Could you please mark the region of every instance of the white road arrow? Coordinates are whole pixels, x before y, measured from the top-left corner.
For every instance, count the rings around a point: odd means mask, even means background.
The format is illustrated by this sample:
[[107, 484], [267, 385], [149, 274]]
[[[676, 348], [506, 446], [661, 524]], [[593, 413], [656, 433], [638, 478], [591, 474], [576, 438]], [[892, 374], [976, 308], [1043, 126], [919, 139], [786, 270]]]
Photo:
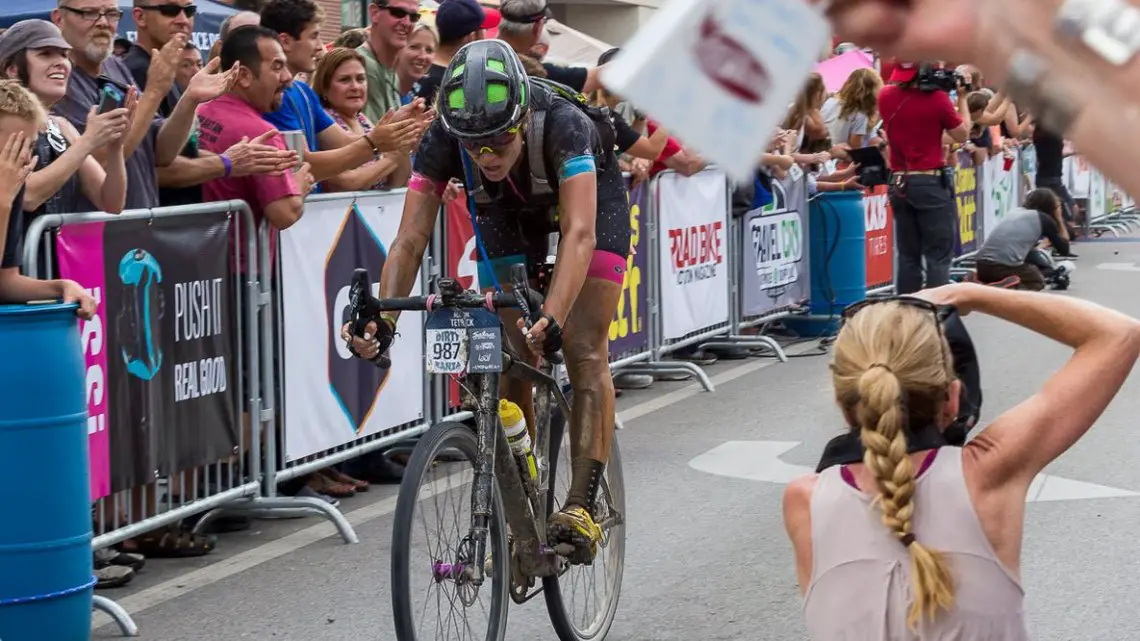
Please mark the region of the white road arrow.
[[[769, 441], [729, 441], [693, 459], [688, 464], [694, 469], [711, 474], [777, 484], [785, 484], [799, 476], [814, 472], [813, 468], [786, 463], [780, 457], [798, 446], [801, 442]], [[1041, 473], [1035, 478], [1028, 491], [1027, 502], [1038, 502], [1140, 496], [1137, 492], [1079, 481]]]
[[1134, 263], [1130, 262], [1131, 263], [1102, 263], [1097, 265], [1097, 269], [1111, 271], [1136, 272], [1140, 272], [1140, 266], [1138, 266]]

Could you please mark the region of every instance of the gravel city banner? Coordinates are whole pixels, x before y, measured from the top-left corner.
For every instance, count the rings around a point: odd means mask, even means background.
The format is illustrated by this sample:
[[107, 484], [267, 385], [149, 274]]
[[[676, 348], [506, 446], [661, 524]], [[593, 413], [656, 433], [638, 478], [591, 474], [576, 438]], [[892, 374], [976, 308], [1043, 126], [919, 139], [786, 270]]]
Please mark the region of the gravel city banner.
[[744, 215], [741, 227], [741, 296], [742, 312], [745, 317], [760, 316], [790, 304], [804, 301], [809, 298], [811, 285], [809, 265], [807, 189], [803, 178], [796, 180], [773, 181], [772, 202], [762, 208], [753, 210]]
[[647, 255], [648, 249], [642, 217], [648, 206], [648, 187], [643, 182], [628, 190], [631, 234], [631, 245], [623, 285], [623, 293], [609, 332], [610, 346], [609, 350], [611, 357], [640, 352], [648, 347], [648, 334], [646, 325], [647, 307], [647, 278], [648, 272]]
[[231, 213], [221, 213], [64, 225], [57, 240], [60, 277], [76, 280], [90, 292], [99, 304], [97, 318], [80, 326], [87, 365], [88, 400], [94, 498], [153, 482], [154, 478], [229, 458], [238, 444], [238, 391], [235, 353], [238, 310], [231, 257]]

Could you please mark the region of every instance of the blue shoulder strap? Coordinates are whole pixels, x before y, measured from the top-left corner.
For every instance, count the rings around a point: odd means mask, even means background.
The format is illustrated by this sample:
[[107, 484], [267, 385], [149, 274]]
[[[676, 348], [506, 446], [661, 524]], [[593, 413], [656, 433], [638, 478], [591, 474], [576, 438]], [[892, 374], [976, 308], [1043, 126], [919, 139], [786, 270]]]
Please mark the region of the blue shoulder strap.
[[475, 211], [476, 203], [471, 188], [474, 182], [470, 160], [460, 144], [459, 149], [460, 157], [463, 165], [465, 177], [465, 189], [468, 201], [468, 209], [476, 242], [482, 259], [486, 263], [495, 291], [501, 293], [503, 290], [495, 272], [494, 266], [488, 256], [478, 228]]

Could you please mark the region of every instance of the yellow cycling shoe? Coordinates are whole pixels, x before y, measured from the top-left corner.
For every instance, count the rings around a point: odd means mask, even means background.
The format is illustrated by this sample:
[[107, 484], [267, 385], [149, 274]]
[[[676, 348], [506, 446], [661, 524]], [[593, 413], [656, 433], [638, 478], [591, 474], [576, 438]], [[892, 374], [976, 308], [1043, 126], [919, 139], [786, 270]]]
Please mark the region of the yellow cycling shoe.
[[584, 565], [592, 564], [603, 537], [602, 529], [594, 521], [589, 511], [583, 507], [570, 506], [552, 515], [548, 525], [548, 542], [551, 547], [568, 544], [574, 549], [567, 557], [571, 564]]

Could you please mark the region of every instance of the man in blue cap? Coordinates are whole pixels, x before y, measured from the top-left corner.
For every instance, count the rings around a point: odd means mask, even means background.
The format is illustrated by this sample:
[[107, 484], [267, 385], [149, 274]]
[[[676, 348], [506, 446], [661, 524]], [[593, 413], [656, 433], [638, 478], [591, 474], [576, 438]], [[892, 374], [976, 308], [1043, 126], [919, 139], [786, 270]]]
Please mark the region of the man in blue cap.
[[418, 83], [416, 95], [425, 99], [428, 106], [432, 105], [443, 78], [444, 71], [456, 52], [462, 47], [472, 41], [482, 39], [484, 29], [495, 28], [494, 20], [476, 0], [444, 0], [437, 9], [435, 22], [440, 41], [431, 67], [428, 72]]

